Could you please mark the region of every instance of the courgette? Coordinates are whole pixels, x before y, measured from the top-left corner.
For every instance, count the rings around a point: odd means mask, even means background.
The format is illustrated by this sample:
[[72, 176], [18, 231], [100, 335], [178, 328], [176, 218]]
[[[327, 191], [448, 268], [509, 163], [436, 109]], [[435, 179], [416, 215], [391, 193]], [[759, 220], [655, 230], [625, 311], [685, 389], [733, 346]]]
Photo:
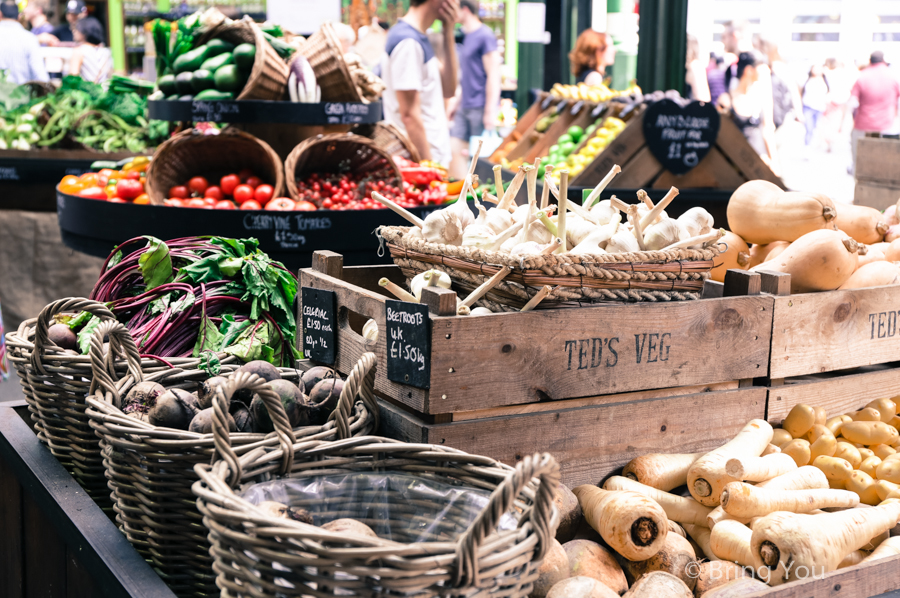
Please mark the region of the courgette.
[[207, 59], [214, 57], [227, 52], [233, 52], [235, 45], [229, 42], [218, 38], [214, 38], [207, 43]]
[[175, 78], [176, 93], [181, 94], [186, 94], [193, 93], [194, 89], [192, 84], [193, 74], [192, 72], [185, 72], [178, 74]]
[[213, 89], [207, 89], [197, 94], [194, 98], [195, 100], [216, 101], [229, 101], [234, 100], [234, 94], [231, 92], [224, 92]]
[[241, 70], [246, 71], [252, 70], [255, 59], [256, 51], [255, 45], [248, 43], [242, 43], [235, 48], [233, 54], [235, 63]]
[[160, 77], [157, 83], [159, 90], [163, 92], [167, 96], [176, 93], [176, 89], [175, 78], [173, 75], [165, 75]]
[[203, 70], [207, 70], [214, 73], [221, 67], [229, 64], [233, 64], [233, 55], [230, 51], [211, 58], [210, 58], [203, 62], [199, 68]]
[[209, 89], [215, 88], [215, 81], [213, 73], [207, 70], [200, 69], [193, 72], [193, 76], [191, 80], [193, 91], [198, 92]]
[[173, 66], [176, 73], [179, 74], [185, 72], [197, 70], [207, 58], [208, 47], [205, 44], [176, 58]]
[[246, 79], [236, 65], [229, 64], [219, 68], [215, 73], [215, 86], [219, 91], [232, 92], [237, 92], [243, 89]]

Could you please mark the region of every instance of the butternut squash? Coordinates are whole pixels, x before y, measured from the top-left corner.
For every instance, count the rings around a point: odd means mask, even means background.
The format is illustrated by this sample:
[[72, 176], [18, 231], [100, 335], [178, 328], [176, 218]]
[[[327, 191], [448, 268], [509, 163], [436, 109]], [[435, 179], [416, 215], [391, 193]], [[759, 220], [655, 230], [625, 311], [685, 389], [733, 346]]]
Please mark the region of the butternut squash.
[[896, 224], [890, 226], [888, 230], [884, 236], [884, 241], [890, 243], [900, 238], [900, 224]]
[[894, 204], [885, 209], [882, 215], [885, 221], [889, 226], [893, 225], [900, 224], [900, 219], [898, 219], [897, 206], [898, 205]]
[[733, 269], [747, 270], [750, 266], [750, 249], [746, 242], [738, 235], [729, 231], [725, 231], [725, 234], [719, 239], [718, 244], [719, 249], [724, 251], [714, 258], [714, 266], [711, 272], [711, 278], [716, 281], [720, 282], [724, 282], [726, 270]]
[[885, 260], [891, 262], [900, 261], [900, 239], [892, 241], [884, 251], [885, 255]]
[[860, 243], [868, 244], [880, 242], [888, 231], [889, 225], [884, 219], [882, 213], [874, 208], [851, 204], [842, 204], [836, 208], [838, 212], [835, 222], [838, 228]]
[[765, 244], [777, 241], [787, 241], [792, 242], [813, 231], [827, 228], [835, 230], [834, 221], [837, 216], [837, 211], [832, 200], [823, 194], [813, 193], [786, 192], [774, 184], [763, 180], [754, 180], [743, 184], [732, 194], [727, 207], [727, 217], [730, 229], [749, 243]]
[[875, 245], [870, 246], [861, 246], [858, 253], [858, 268], [870, 263], [885, 261], [886, 257], [883, 251], [879, 249], [874, 249]]
[[754, 268], [787, 273], [791, 275], [791, 293], [800, 293], [831, 290], [836, 289], [846, 282], [857, 268], [858, 262], [858, 244], [841, 232], [829, 230], [817, 230], [801, 236], [787, 249], [775, 259]]
[[839, 287], [840, 290], [875, 287], [891, 285], [900, 283], [900, 267], [891, 262], [881, 261], [866, 264], [858, 268], [850, 277], [846, 282]]
[[776, 241], [771, 243], [762, 245], [758, 244], [751, 245], [749, 250], [750, 258], [750, 262], [749, 269], [766, 261], [771, 257], [774, 258], [791, 244], [786, 241]]

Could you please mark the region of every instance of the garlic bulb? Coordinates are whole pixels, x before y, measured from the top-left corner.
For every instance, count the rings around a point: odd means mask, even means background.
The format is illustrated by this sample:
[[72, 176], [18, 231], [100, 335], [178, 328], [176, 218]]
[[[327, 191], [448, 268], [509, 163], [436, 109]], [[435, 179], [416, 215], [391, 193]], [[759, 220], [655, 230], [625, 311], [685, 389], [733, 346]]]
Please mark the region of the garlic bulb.
[[408, 238], [425, 239], [422, 233], [422, 229], [417, 226], [411, 226], [406, 236]]
[[543, 246], [533, 241], [528, 241], [526, 242], [516, 244], [509, 252], [511, 257], [530, 255], [539, 255], [543, 249]]
[[507, 210], [503, 209], [492, 208], [487, 211], [486, 218], [486, 223], [493, 233], [499, 233], [507, 229], [514, 224], [513, 216]]
[[566, 233], [567, 238], [567, 242], [570, 247], [575, 247], [591, 234], [597, 227], [591, 223], [573, 214], [569, 214], [568, 217]]
[[376, 321], [373, 319], [369, 319], [363, 327], [363, 337], [368, 340], [373, 342], [377, 342], [378, 338], [379, 330]]
[[517, 207], [512, 214], [513, 222], [524, 222], [525, 218], [529, 213], [530, 207], [528, 204], [524, 204]]
[[[428, 286], [437, 286], [447, 289], [451, 289], [451, 279], [446, 273], [435, 270], [430, 270], [417, 275], [410, 281], [409, 286], [413, 296], [417, 302], [421, 301], [421, 297], [422, 289]], [[431, 284], [433, 280], [435, 283]]]
[[549, 243], [554, 237], [552, 233], [545, 227], [543, 223], [538, 220], [535, 220], [530, 223], [527, 236], [526, 241], [531, 241], [542, 244]]
[[490, 309], [482, 307], [477, 307], [470, 310], [470, 317], [478, 316], [493, 315], [493, 313]]
[[679, 223], [683, 224], [690, 234], [688, 238], [703, 235], [709, 233], [714, 225], [714, 219], [708, 211], [700, 207], [695, 207], [690, 209], [680, 216], [678, 218]]
[[674, 219], [664, 218], [659, 222], [649, 227], [644, 233], [644, 241], [645, 245], [648, 250], [659, 250], [679, 241], [680, 239], [680, 228], [678, 224]]
[[461, 245], [463, 234], [463, 228], [457, 216], [448, 209], [443, 209], [432, 212], [426, 216], [422, 230], [422, 234], [426, 241], [440, 244], [457, 245]]
[[640, 247], [633, 233], [623, 228], [611, 237], [605, 250], [610, 253], [635, 252], [640, 252]]
[[600, 225], [604, 225], [617, 216], [621, 217], [618, 210], [612, 207], [610, 200], [602, 200], [596, 204], [591, 208], [590, 212], [596, 216]]
[[512, 237], [511, 239], [507, 239], [500, 247], [500, 251], [504, 253], [509, 253], [515, 246], [519, 244], [519, 237]]
[[614, 219], [609, 223], [599, 227], [595, 227], [592, 233], [590, 234], [572, 249], [569, 253], [578, 254], [599, 254], [606, 253], [605, 247], [609, 241], [616, 233], [619, 227], [618, 219]]
[[472, 224], [465, 228], [462, 238], [462, 246], [482, 246], [489, 242], [493, 235], [494, 231], [487, 225], [486, 212], [483, 206], [479, 205], [478, 208], [479, 212], [479, 216]]

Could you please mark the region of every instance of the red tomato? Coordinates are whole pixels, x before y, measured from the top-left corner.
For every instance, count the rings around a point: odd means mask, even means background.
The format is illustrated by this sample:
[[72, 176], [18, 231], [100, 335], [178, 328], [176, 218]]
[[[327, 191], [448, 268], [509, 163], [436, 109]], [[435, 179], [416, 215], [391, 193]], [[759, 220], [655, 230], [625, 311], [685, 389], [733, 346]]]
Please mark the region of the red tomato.
[[282, 197], [273, 199], [264, 205], [266, 210], [285, 211], [293, 211], [295, 208], [295, 202], [289, 198]]
[[145, 192], [143, 186], [138, 180], [122, 179], [116, 185], [116, 195], [121, 198], [128, 200], [133, 200]]
[[214, 207], [215, 205], [219, 200], [209, 197], [205, 197], [203, 198], [202, 198], [207, 207]]
[[238, 174], [239, 178], [240, 178], [241, 182], [246, 182], [249, 178], [254, 176], [253, 170], [246, 168], [241, 170]]
[[164, 200], [164, 205], [172, 207], [184, 207], [184, 204], [182, 200], [178, 198], [171, 198]]
[[128, 203], [126, 200], [119, 197], [114, 197], [107, 200], [111, 203]]
[[132, 180], [140, 180], [141, 176], [142, 173], [136, 170], [133, 170], [126, 172], [124, 178]]
[[253, 176], [249, 176], [244, 183], [244, 184], [248, 185], [254, 188], [254, 189], [262, 185], [262, 181], [259, 177]]
[[220, 187], [222, 192], [226, 195], [232, 195], [234, 192], [236, 187], [240, 185], [240, 178], [234, 174], [230, 174], [223, 177], [220, 182]]
[[171, 188], [169, 192], [169, 197], [174, 198], [187, 199], [189, 196], [189, 191], [187, 187], [183, 185], [178, 185]]
[[78, 192], [78, 196], [87, 198], [91, 199], [102, 200], [108, 200], [107, 195], [105, 189], [100, 187], [88, 187]]
[[218, 200], [223, 200], [223, 194], [222, 189], [218, 186], [210, 186], [205, 190], [204, 197], [211, 198]]
[[200, 198], [193, 198], [188, 201], [185, 205], [185, 207], [196, 208], [207, 208], [208, 206], [204, 200]]
[[216, 202], [213, 209], [220, 210], [235, 210], [236, 208], [235, 204], [231, 201], [225, 200]]
[[238, 205], [242, 205], [243, 203], [250, 200], [254, 200], [254, 189], [248, 185], [240, 185], [234, 189], [234, 199]]
[[240, 204], [240, 210], [261, 210], [262, 206], [255, 200], [251, 199]]
[[206, 178], [197, 176], [190, 179], [188, 183], [188, 187], [190, 191], [202, 197], [209, 186], [209, 184]]
[[260, 203], [260, 204], [265, 205], [273, 198], [274, 192], [274, 188], [270, 185], [262, 184], [255, 187], [254, 195], [254, 199]]

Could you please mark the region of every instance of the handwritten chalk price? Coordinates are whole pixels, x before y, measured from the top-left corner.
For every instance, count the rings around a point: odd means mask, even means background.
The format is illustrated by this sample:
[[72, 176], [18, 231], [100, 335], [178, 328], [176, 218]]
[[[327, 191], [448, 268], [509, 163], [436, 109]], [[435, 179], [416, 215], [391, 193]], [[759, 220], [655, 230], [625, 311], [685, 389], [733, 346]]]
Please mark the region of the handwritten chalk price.
[[387, 332], [387, 376], [389, 380], [419, 388], [430, 388], [430, 322], [427, 306], [420, 304], [385, 300], [385, 316]]

